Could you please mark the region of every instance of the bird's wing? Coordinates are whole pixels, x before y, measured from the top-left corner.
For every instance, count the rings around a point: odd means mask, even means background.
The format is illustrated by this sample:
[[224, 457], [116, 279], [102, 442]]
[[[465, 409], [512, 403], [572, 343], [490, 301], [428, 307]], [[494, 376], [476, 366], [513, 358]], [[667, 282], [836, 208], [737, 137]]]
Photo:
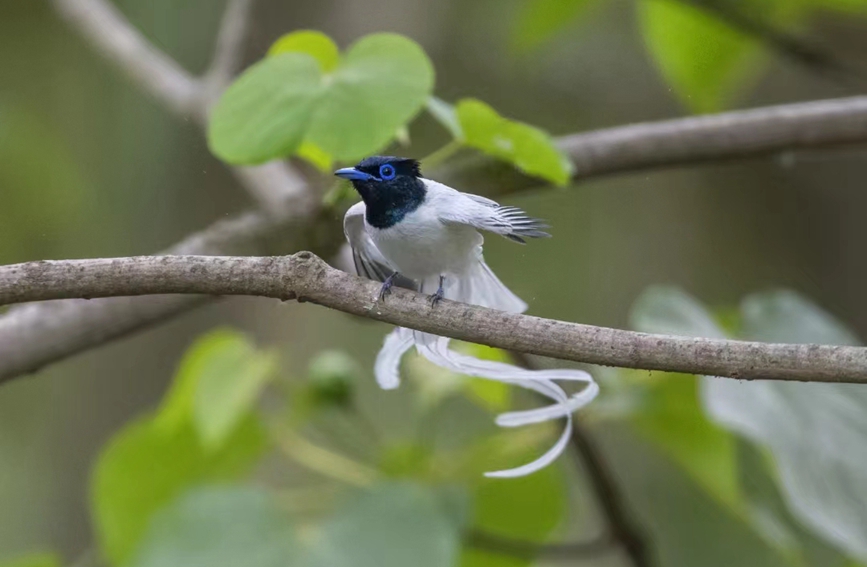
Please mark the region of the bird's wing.
[[484, 197], [460, 192], [437, 182], [425, 180], [430, 201], [436, 208], [438, 218], [445, 224], [462, 224], [501, 235], [519, 243], [525, 243], [524, 238], [540, 238], [551, 236], [543, 230], [549, 227], [544, 221], [530, 217], [522, 210], [516, 207], [500, 205], [494, 201]]
[[[365, 230], [364, 219], [366, 208], [362, 201], [349, 208], [344, 218], [344, 233], [352, 249], [353, 261], [358, 275], [376, 281], [383, 282], [396, 271], [382, 254]], [[405, 277], [399, 276], [393, 282], [396, 286], [414, 290], [418, 289], [418, 283]]]

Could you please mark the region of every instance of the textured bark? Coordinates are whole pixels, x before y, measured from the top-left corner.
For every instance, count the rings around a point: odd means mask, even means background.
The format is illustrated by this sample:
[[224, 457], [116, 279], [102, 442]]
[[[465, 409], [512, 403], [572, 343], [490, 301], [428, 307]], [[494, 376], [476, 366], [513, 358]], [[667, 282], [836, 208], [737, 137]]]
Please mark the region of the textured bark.
[[290, 256], [266, 257], [172, 256], [82, 260], [44, 261], [0, 267], [0, 304], [61, 299], [168, 294], [247, 295], [312, 302], [344, 312], [426, 332], [515, 351], [592, 364], [750, 379], [867, 383], [867, 348], [846, 346], [759, 343], [656, 335], [578, 324], [499, 311], [446, 300], [432, 309], [426, 296], [398, 289], [384, 302], [375, 301], [380, 285], [332, 268], [308, 251]]

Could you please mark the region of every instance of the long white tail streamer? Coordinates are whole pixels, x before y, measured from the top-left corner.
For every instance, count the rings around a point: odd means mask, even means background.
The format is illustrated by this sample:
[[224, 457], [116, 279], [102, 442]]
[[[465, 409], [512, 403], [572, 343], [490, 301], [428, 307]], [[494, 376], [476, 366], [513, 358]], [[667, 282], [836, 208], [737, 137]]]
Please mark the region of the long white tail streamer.
[[[402, 356], [413, 346], [425, 358], [438, 366], [457, 373], [498, 381], [534, 391], [553, 400], [554, 404], [542, 408], [504, 413], [497, 417], [496, 422], [501, 427], [517, 427], [562, 418], [566, 418], [566, 427], [555, 445], [535, 461], [513, 469], [485, 473], [485, 476], [503, 478], [525, 476], [546, 467], [560, 456], [568, 444], [572, 431], [572, 414], [595, 398], [599, 391], [598, 386], [587, 372], [571, 369], [555, 369], [531, 370], [500, 362], [483, 360], [454, 351], [449, 348], [449, 339], [404, 328], [396, 328], [386, 338], [375, 362], [375, 374], [378, 384], [385, 389], [395, 389], [400, 383], [399, 369]], [[584, 389], [570, 397], [553, 380], [578, 381], [587, 383]]]

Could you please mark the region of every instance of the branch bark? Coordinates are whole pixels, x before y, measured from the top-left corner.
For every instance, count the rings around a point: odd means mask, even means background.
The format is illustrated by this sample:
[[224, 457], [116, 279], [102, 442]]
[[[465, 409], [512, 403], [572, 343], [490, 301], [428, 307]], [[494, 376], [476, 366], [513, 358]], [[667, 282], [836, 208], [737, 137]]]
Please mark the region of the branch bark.
[[[867, 95], [846, 98], [822, 100], [627, 125], [568, 135], [557, 139], [557, 144], [572, 160], [576, 166], [575, 181], [616, 173], [753, 158], [800, 150], [867, 144]], [[452, 164], [440, 178], [451, 185], [472, 188], [472, 192], [485, 192], [489, 194], [519, 192], [539, 186], [539, 181], [522, 175], [510, 168], [486, 159], [472, 157]]]
[[338, 271], [307, 251], [290, 256], [268, 257], [170, 256], [83, 260], [43, 261], [0, 267], [0, 305], [44, 300], [166, 294], [249, 295], [315, 303], [344, 312], [429, 333], [515, 351], [592, 364], [737, 378], [797, 381], [867, 383], [867, 348], [846, 346], [777, 344], [654, 335], [539, 318], [448, 301], [431, 309], [426, 296], [399, 289], [384, 303], [375, 301], [380, 284]]
[[[862, 96], [623, 126], [560, 137], [559, 145], [577, 164], [576, 180], [599, 175], [766, 155], [779, 152], [867, 142], [867, 96]], [[37, 370], [46, 365], [100, 345], [190, 308], [193, 302], [186, 297], [170, 303], [145, 298], [43, 304], [16, 308], [0, 317], [0, 381]], [[55, 6], [81, 33], [143, 87], [183, 115], [191, 90], [198, 82], [143, 38], [116, 10], [102, 0], [53, 0]], [[318, 203], [309, 193], [302, 177], [281, 161], [254, 168], [233, 168], [234, 172], [267, 213], [240, 216], [237, 223], [261, 234], [277, 235], [301, 217], [317, 214]], [[464, 160], [431, 176], [457, 186], [493, 196], [538, 187], [538, 180], [528, 178], [501, 164], [479, 158]], [[225, 230], [222, 222], [170, 250], [175, 254], [268, 254], [267, 249], [246, 245], [247, 229], [235, 233]], [[314, 244], [297, 243], [294, 249], [309, 247], [324, 256], [342, 240], [337, 222], [326, 214], [312, 224]], [[195, 242], [220, 242], [217, 246], [196, 247]]]

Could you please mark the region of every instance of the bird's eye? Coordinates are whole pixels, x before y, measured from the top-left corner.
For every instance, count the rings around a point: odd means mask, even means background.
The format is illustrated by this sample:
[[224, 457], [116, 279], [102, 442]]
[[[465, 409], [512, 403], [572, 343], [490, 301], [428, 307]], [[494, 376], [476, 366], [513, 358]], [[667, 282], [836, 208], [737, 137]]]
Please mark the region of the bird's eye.
[[381, 179], [386, 180], [390, 180], [395, 178], [396, 172], [394, 166], [387, 164], [385, 164], [380, 167], [379, 171]]

